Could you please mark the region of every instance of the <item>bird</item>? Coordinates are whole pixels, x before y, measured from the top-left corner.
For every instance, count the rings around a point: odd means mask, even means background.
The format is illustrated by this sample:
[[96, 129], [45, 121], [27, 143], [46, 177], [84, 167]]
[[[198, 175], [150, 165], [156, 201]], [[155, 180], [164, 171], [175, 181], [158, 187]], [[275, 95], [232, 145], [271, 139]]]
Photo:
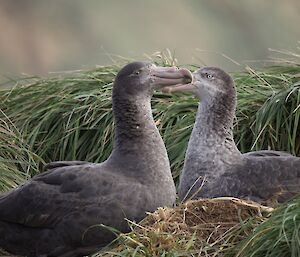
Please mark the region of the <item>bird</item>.
[[178, 191], [180, 201], [186, 201], [187, 199], [210, 198], [228, 196], [251, 200], [268, 205], [275, 206], [292, 198], [300, 192], [300, 158], [285, 152], [270, 150], [255, 151], [243, 154], [238, 149], [235, 143], [232, 130], [236, 107], [236, 91], [233, 79], [230, 75], [221, 69], [216, 67], [205, 67], [193, 72], [193, 83], [162, 89], [166, 92], [172, 93], [182, 91], [192, 92], [199, 100], [199, 104], [196, 116], [196, 120], [189, 140], [186, 152], [183, 169], [180, 176]]
[[173, 206], [176, 198], [176, 191], [165, 146], [153, 119], [151, 108], [151, 97], [155, 89], [188, 82], [192, 79], [190, 71], [183, 68], [179, 69], [175, 67], [160, 67], [147, 62], [134, 62], [126, 65], [118, 73], [114, 81], [112, 96], [112, 101], [115, 126], [114, 146], [111, 154], [106, 161], [99, 163], [92, 163], [81, 161], [68, 162], [64, 161], [50, 163], [44, 171], [18, 187], [0, 195], [0, 247], [13, 254], [31, 257], [76, 257], [88, 255], [95, 252], [110, 243], [116, 236], [114, 230], [125, 232], [130, 231], [127, 219], [138, 222], [146, 216], [146, 212], [152, 212], [162, 206]]

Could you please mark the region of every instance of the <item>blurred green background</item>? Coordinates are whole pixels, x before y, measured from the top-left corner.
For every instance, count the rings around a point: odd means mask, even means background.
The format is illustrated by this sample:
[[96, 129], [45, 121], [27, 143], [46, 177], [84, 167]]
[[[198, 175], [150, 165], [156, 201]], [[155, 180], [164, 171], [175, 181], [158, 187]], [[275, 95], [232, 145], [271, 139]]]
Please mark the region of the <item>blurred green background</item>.
[[257, 60], [265, 60], [270, 55], [269, 48], [277, 49], [294, 50], [300, 39], [300, 0], [272, 0], [267, 1], [255, 0], [248, 1], [224, 0], [167, 0], [163, 1], [155, 0], [112, 0], [108, 1], [100, 0], [1, 0], [0, 5], [0, 70], [2, 74], [23, 72], [34, 74], [46, 74], [57, 71], [92, 68], [96, 65], [104, 65], [111, 64], [118, 55], [134, 59], [146, 59], [144, 53], [150, 54], [168, 48], [179, 60], [180, 64], [189, 64], [200, 63], [220, 66], [228, 70], [238, 70], [243, 68], [224, 57], [225, 55], [242, 64], [248, 61]]

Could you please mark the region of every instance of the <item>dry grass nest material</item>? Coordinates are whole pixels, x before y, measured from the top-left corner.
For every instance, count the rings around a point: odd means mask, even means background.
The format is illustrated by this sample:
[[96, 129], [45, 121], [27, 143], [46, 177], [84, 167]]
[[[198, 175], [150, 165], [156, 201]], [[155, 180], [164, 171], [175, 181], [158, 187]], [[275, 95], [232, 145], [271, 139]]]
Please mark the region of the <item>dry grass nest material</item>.
[[247, 226], [243, 227], [244, 222], [254, 217], [261, 219], [269, 214], [273, 209], [251, 201], [246, 201], [235, 198], [227, 197], [221, 197], [223, 198], [192, 200], [173, 208], [160, 208], [155, 212], [149, 214], [140, 224], [133, 224], [133, 231], [128, 234], [121, 234], [117, 241], [118, 245], [109, 251], [100, 253], [101, 256], [130, 256], [135, 252], [137, 256], [214, 256], [225, 248], [231, 248], [233, 241], [238, 242], [252, 231], [253, 227], [248, 225], [252, 223], [247, 222]]

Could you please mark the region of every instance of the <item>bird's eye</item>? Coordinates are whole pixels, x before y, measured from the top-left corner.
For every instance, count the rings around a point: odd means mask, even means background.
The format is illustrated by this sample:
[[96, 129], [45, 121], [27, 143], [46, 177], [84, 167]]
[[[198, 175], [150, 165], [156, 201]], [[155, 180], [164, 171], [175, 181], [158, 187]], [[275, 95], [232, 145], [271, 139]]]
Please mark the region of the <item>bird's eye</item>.
[[140, 70], [138, 70], [134, 72], [134, 75], [139, 75], [140, 74]]
[[206, 74], [206, 76], [208, 79], [212, 79], [214, 77], [210, 74]]

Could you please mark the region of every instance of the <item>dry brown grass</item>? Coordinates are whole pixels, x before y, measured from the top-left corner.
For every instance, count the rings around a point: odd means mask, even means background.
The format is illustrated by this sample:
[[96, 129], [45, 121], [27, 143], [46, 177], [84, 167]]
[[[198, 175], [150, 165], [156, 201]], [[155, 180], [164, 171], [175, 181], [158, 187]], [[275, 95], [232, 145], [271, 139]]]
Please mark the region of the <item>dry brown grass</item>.
[[[261, 220], [274, 209], [266, 207], [253, 202], [227, 197], [222, 198], [189, 201], [174, 208], [159, 208], [156, 212], [149, 214], [140, 224], [133, 224], [133, 231], [128, 234], [121, 234], [116, 243], [115, 247], [107, 251], [103, 251], [97, 255], [106, 257], [117, 256], [203, 256], [220, 256], [227, 251], [237, 242], [246, 237]], [[247, 226], [243, 226], [247, 221], [255, 216], [255, 223], [248, 222]]]

